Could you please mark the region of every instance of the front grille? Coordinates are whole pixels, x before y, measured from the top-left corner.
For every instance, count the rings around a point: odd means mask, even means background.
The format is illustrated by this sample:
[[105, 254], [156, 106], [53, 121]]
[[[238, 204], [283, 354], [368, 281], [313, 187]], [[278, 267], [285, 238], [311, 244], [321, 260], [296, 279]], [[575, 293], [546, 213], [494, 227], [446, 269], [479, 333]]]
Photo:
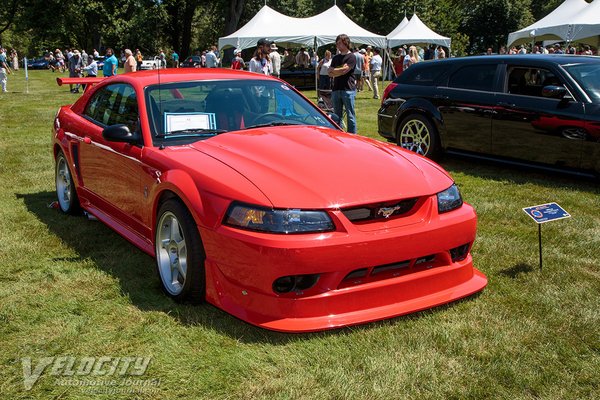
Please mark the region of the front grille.
[[376, 266], [371, 268], [362, 268], [354, 270], [347, 274], [337, 288], [342, 288], [396, 277], [432, 268], [443, 264], [442, 260], [437, 260], [436, 254], [395, 263]]
[[404, 200], [382, 203], [372, 204], [354, 208], [342, 209], [342, 213], [352, 222], [363, 222], [396, 218], [409, 214], [413, 209], [419, 198], [413, 198]]
[[341, 281], [338, 286], [339, 289], [406, 275], [443, 266], [448, 266], [455, 262], [464, 260], [468, 256], [471, 243], [469, 243], [435, 254], [431, 254], [411, 259], [389, 264], [358, 268], [348, 273]]

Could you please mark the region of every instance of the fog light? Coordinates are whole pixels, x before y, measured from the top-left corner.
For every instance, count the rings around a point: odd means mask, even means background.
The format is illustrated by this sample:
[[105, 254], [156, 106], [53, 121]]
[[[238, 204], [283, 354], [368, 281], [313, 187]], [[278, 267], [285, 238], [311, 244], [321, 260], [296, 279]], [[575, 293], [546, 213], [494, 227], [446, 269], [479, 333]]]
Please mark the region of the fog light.
[[272, 287], [274, 292], [280, 294], [288, 293], [293, 291], [297, 291], [306, 290], [314, 286], [317, 282], [319, 278], [319, 274], [310, 274], [308, 275], [285, 276], [279, 278], [274, 281]]
[[453, 262], [461, 261], [465, 259], [467, 257], [470, 244], [468, 243], [461, 246], [451, 249], [450, 250], [450, 254]]
[[295, 283], [296, 281], [295, 276], [287, 276], [276, 279], [273, 284], [273, 290], [277, 293], [286, 293], [290, 292], [294, 289]]

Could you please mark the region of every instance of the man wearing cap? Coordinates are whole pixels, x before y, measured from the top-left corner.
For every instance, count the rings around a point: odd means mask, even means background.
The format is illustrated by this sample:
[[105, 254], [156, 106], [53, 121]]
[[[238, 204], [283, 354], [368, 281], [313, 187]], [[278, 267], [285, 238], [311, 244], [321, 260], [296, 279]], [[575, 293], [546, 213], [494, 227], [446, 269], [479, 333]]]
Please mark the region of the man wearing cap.
[[249, 71], [258, 73], [266, 75], [270, 75], [273, 71], [272, 64], [269, 55], [271, 47], [271, 43], [268, 39], [264, 38], [257, 41], [257, 48], [252, 58], [249, 63]]
[[330, 77], [334, 78], [332, 95], [332, 99], [334, 108], [334, 113], [341, 117], [343, 108], [346, 108], [347, 118], [347, 131], [352, 134], [357, 132], [355, 111], [356, 81], [354, 75], [354, 71], [356, 64], [356, 57], [350, 50], [350, 39], [346, 34], [337, 35], [336, 42], [336, 46], [339, 52], [332, 60], [331, 65], [328, 71]]
[[245, 68], [245, 63], [241, 55], [243, 50], [239, 49], [235, 49], [234, 53], [235, 55], [234, 59], [232, 61], [232, 69], [237, 70], [241, 70]]
[[275, 43], [271, 43], [269, 57], [271, 61], [273, 72], [272, 70], [272, 75], [278, 78], [280, 77], [281, 63], [281, 55], [277, 52], [278, 49]]
[[[68, 59], [69, 73], [69, 77], [74, 78], [81, 78], [81, 71], [83, 64], [79, 50], [74, 50], [72, 56]], [[71, 93], [79, 93], [79, 89], [80, 85], [76, 84], [74, 89], [73, 85], [70, 85]]]

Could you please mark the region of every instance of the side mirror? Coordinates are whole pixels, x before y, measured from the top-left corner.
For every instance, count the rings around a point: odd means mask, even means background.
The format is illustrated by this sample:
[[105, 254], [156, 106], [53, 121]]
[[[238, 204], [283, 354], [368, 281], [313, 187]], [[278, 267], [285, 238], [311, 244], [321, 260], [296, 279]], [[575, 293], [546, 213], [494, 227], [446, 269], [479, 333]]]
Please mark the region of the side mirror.
[[131, 132], [127, 126], [123, 124], [117, 124], [106, 127], [102, 132], [102, 135], [106, 140], [114, 142], [123, 142], [133, 144], [138, 144], [140, 141], [140, 136], [138, 132]]
[[566, 87], [562, 86], [550, 85], [548, 86], [544, 86], [542, 90], [542, 96], [547, 98], [551, 98], [560, 99], [564, 98], [567, 93]]

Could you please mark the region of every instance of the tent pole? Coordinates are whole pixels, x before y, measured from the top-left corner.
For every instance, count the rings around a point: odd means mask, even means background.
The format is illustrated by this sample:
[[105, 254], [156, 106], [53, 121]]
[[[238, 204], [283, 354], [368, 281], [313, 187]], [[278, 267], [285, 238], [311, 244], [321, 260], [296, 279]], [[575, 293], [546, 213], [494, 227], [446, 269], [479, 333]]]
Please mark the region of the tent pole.
[[[315, 71], [315, 85], [316, 99], [318, 102], [318, 72], [319, 74], [318, 67], [318, 62], [315, 63], [314, 69]], [[313, 49], [315, 58], [315, 62], [316, 61], [317, 55], [317, 38], [315, 35], [314, 40], [314, 44]]]

